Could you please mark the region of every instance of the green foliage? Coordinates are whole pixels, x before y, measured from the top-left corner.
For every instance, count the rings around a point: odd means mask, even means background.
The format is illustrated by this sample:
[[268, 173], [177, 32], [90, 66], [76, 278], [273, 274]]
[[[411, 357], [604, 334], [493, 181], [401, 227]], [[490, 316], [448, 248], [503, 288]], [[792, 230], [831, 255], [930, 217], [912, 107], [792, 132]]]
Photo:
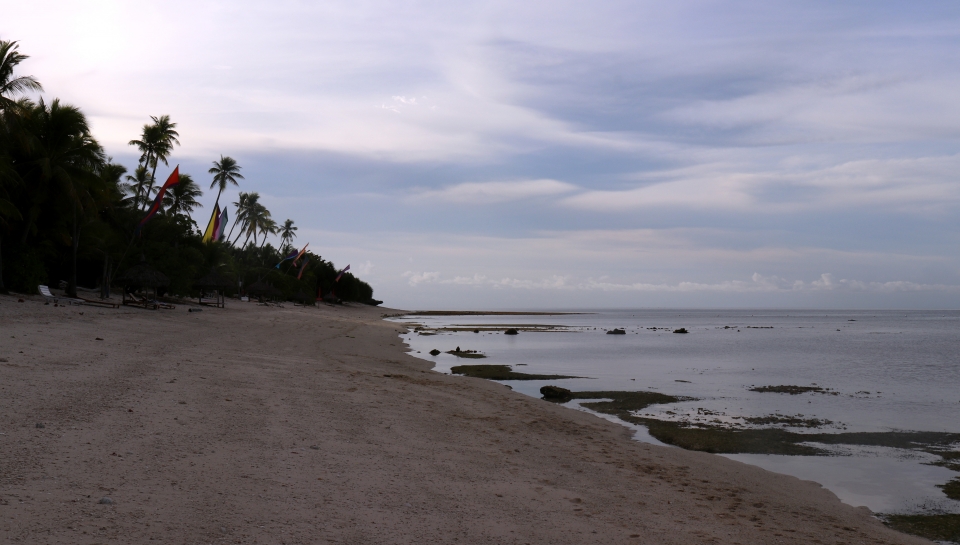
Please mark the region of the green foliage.
[[[267, 243], [267, 237], [282, 231], [256, 193], [242, 193], [232, 216], [235, 222], [222, 241], [204, 243], [197, 222], [190, 216], [198, 207], [202, 190], [189, 174], [181, 173], [180, 184], [164, 196], [159, 212], [135, 235], [135, 230], [160, 188], [155, 173], [160, 163], [167, 165], [180, 136], [169, 116], [152, 116], [138, 139], [129, 142], [140, 152], [139, 164], [129, 175], [126, 168], [111, 161], [93, 136], [82, 110], [57, 100], [33, 102], [18, 95], [41, 89], [32, 77], [15, 75], [17, 65], [28, 58], [17, 51], [16, 43], [0, 40], [0, 292], [7, 288], [36, 294], [38, 284], [57, 285], [65, 279], [71, 292], [77, 284], [93, 287], [105, 278], [113, 278], [143, 260], [170, 278], [169, 295], [198, 296], [197, 281], [213, 270], [233, 284], [226, 292], [236, 296], [257, 282], [275, 287], [275, 299], [312, 301], [320, 294], [334, 294], [340, 300], [373, 303], [373, 288], [348, 273], [336, 282], [337, 268], [311, 252], [296, 267], [289, 261], [276, 268], [281, 252]], [[209, 171], [218, 192], [244, 179], [235, 159], [222, 155]], [[288, 243], [296, 234], [292, 219], [283, 223], [283, 242]], [[237, 237], [229, 241], [229, 235], [239, 225]]]
[[19, 292], [32, 294], [37, 293], [39, 285], [48, 283], [48, 277], [44, 263], [39, 251], [34, 248], [30, 248], [18, 243], [5, 241], [3, 251], [6, 256], [16, 256], [16, 259], [7, 259], [4, 264], [4, 271], [5, 279], [9, 288]]

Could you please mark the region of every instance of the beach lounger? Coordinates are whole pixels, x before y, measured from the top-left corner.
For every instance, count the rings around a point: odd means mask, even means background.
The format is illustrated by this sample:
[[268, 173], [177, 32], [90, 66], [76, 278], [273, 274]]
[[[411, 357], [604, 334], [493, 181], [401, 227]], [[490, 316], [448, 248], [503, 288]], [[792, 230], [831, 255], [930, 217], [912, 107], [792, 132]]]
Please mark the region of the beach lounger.
[[78, 299], [84, 303], [82, 304], [98, 305], [107, 307], [112, 308], [119, 308], [120, 304], [105, 300], [88, 299], [83, 297], [78, 297]]
[[123, 305], [139, 307], [140, 308], [156, 310], [160, 306], [154, 301], [150, 301], [144, 298], [141, 298], [132, 293], [124, 293], [123, 301]]
[[61, 301], [65, 301], [74, 304], [82, 304], [83, 300], [67, 297], [56, 296], [51, 293], [49, 287], [45, 285], [39, 285], [38, 288], [40, 293], [44, 298], [48, 302], [53, 301], [56, 305]]

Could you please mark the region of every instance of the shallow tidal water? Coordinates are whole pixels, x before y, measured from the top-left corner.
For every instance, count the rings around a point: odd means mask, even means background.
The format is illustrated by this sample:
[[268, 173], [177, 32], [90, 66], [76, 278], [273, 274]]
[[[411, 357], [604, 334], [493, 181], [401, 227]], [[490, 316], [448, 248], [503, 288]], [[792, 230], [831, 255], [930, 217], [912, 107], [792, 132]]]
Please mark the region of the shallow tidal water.
[[[929, 431], [960, 433], [960, 311], [897, 311], [631, 310], [545, 316], [404, 316], [394, 320], [438, 331], [436, 335], [403, 334], [414, 355], [433, 362], [437, 371], [449, 372], [452, 366], [464, 364], [502, 364], [524, 373], [573, 375], [586, 378], [540, 381], [503, 381], [515, 390], [539, 398], [539, 387], [551, 383], [574, 391], [601, 390], [648, 390], [697, 400], [648, 407], [637, 414], [659, 419], [744, 425], [743, 418], [775, 415], [821, 420], [818, 428], [784, 428], [794, 432]], [[830, 446], [836, 456], [795, 456], [732, 454], [724, 456], [820, 483], [847, 503], [884, 513], [960, 512], [960, 502], [949, 500], [937, 486], [959, 476], [957, 472], [928, 464], [940, 458], [919, 451], [882, 447]], [[774, 385], [819, 386], [825, 393], [810, 392], [797, 395], [753, 392], [748, 388]], [[502, 334], [505, 327], [529, 327], [534, 325], [565, 326], [556, 331], [522, 331], [516, 337]], [[459, 346], [463, 350], [477, 350], [488, 356], [483, 359], [463, 359], [444, 353]], [[657, 441], [638, 428], [637, 440]], [[626, 335], [607, 335], [607, 329], [624, 328]], [[473, 334], [470, 328], [501, 328]], [[465, 328], [469, 331], [442, 331], [444, 327]], [[677, 335], [671, 331], [683, 327], [690, 333]], [[431, 357], [431, 348], [443, 353]]]

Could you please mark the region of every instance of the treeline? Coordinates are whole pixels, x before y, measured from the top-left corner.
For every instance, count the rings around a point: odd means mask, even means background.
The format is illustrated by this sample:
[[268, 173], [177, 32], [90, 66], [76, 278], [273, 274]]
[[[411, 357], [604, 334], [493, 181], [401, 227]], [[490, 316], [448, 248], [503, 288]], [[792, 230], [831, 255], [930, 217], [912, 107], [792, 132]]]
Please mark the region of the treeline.
[[[308, 299], [334, 292], [341, 300], [374, 303], [372, 287], [346, 272], [336, 281], [339, 271], [315, 253], [305, 252], [295, 267], [292, 259], [275, 266], [293, 251], [297, 228], [291, 219], [278, 225], [255, 192], [241, 192], [236, 203], [219, 203], [223, 190], [238, 185], [244, 180], [240, 166], [232, 157], [222, 156], [209, 168], [210, 190], [217, 189], [217, 208], [226, 210], [224, 225], [204, 241], [210, 212], [198, 214], [203, 188], [190, 173], [180, 173], [180, 182], [164, 193], [156, 214], [138, 230], [154, 203], [170, 169], [170, 160], [179, 142], [175, 123], [167, 116], [152, 117], [139, 137], [129, 142], [141, 155], [133, 172], [109, 158], [92, 133], [83, 111], [58, 100], [32, 99], [27, 94], [44, 90], [34, 77], [17, 75], [17, 66], [28, 57], [19, 52], [17, 42], [0, 40], [0, 291], [37, 292], [37, 285], [66, 283], [67, 294], [76, 295], [78, 286], [109, 288], [112, 279], [143, 260], [169, 278], [168, 295], [196, 296], [196, 280], [211, 274], [231, 279], [230, 295], [240, 293], [253, 285], [269, 285], [276, 299]], [[280, 235], [279, 249], [266, 242], [270, 235]]]

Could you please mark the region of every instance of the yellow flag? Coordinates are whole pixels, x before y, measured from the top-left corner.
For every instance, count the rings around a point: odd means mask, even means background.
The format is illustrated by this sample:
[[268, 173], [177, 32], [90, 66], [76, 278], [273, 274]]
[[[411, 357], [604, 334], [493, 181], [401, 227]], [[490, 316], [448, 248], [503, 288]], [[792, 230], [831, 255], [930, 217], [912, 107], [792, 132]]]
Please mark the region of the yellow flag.
[[219, 205], [217, 204], [212, 214], [209, 222], [202, 239], [202, 242], [206, 243], [211, 241], [213, 237], [217, 230], [217, 224], [220, 216], [220, 212]]

